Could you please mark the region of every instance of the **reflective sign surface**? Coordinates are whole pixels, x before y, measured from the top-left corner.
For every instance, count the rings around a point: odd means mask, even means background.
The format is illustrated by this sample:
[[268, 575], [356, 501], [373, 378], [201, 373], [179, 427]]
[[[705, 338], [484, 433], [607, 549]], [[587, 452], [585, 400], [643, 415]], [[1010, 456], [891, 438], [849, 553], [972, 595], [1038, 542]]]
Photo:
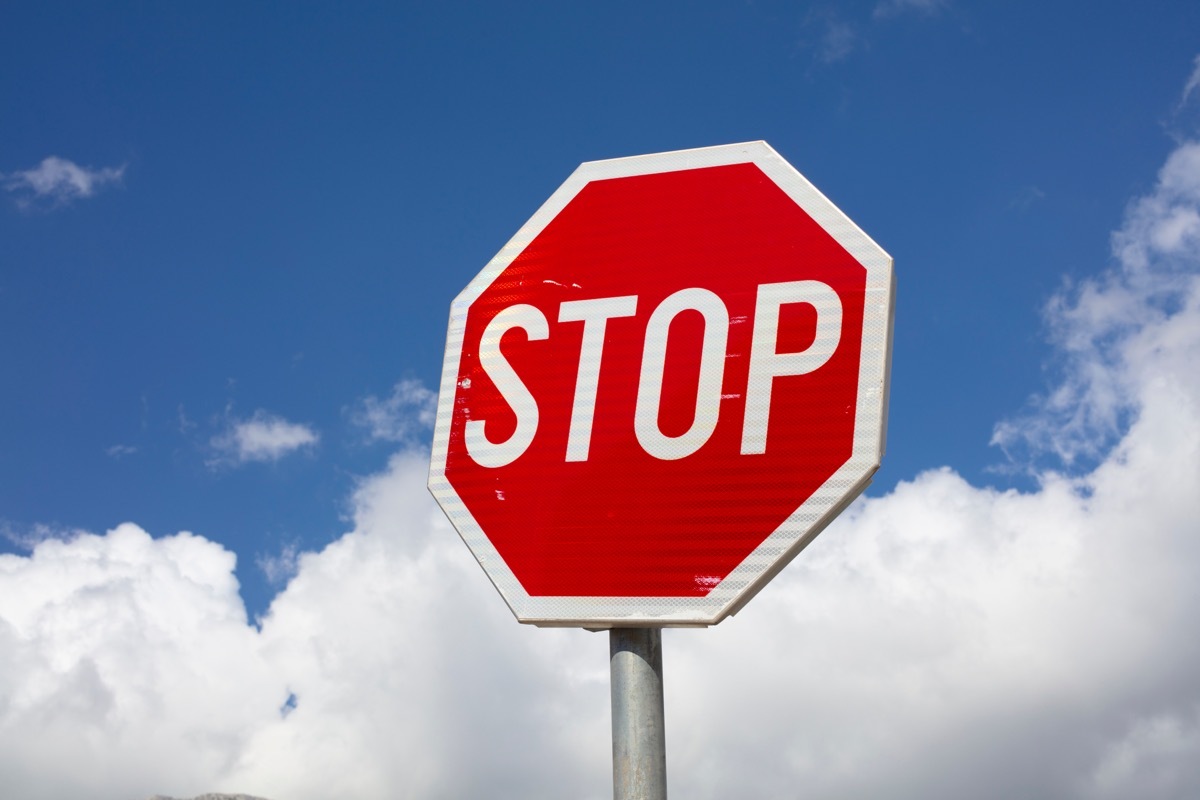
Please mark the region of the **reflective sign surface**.
[[433, 492], [519, 618], [544, 624], [707, 624], [737, 608], [864, 487], [878, 465], [882, 444], [891, 304], [891, 260], [768, 147], [754, 144], [584, 164], [453, 304], [431, 474]]

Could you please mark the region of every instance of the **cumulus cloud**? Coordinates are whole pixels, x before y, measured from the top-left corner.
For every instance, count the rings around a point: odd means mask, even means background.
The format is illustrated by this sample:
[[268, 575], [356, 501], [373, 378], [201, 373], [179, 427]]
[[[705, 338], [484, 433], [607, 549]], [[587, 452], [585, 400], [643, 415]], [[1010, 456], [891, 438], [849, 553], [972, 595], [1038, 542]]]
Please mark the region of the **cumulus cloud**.
[[370, 440], [398, 443], [409, 442], [432, 427], [436, 413], [437, 394], [419, 381], [412, 379], [405, 379], [396, 383], [388, 397], [381, 399], [373, 395], [367, 396], [348, 412], [352, 423], [364, 429]]
[[[1200, 629], [1200, 342], [1200, 243], [1180, 221], [1200, 207], [1200, 145], [1189, 142], [1170, 156], [1153, 193], [1133, 203], [1113, 240], [1116, 264], [1111, 271], [1058, 297], [1048, 311], [1065, 364], [1061, 383], [1033, 411], [1001, 428], [1072, 460], [1096, 438], [1109, 443], [1090, 471], [1037, 471], [1040, 489], [1027, 493], [973, 487], [948, 468], [925, 473], [883, 497], [861, 502], [836, 523], [737, 618], [702, 637], [682, 634], [668, 640], [669, 704], [677, 763], [687, 764], [689, 794], [700, 797], [776, 796], [787, 786], [804, 786], [807, 796], [1147, 798], [1188, 798], [1200, 794], [1200, 644], [1181, 632]], [[705, 761], [705, 753], [723, 753], [729, 763]]]
[[[801, 786], [806, 797], [976, 798], [1053, 797], [1074, 800], [1186, 800], [1200, 795], [1200, 638], [1200, 491], [1200, 251], [1188, 216], [1200, 207], [1200, 144], [1186, 142], [1169, 157], [1153, 192], [1131, 204], [1114, 243], [1113, 269], [1064, 292], [1046, 311], [1063, 364], [1059, 384], [1004, 431], [1062, 459], [1051, 469], [1033, 467], [1038, 489], [1026, 492], [973, 486], [949, 467], [922, 473], [882, 497], [859, 501], [740, 613], [711, 631], [669, 630], [664, 639], [671, 794], [701, 798], [794, 796]], [[214, 788], [288, 800], [335, 797], [610, 797], [606, 636], [518, 626], [425, 491], [426, 453], [407, 446], [354, 493], [353, 529], [320, 552], [298, 554], [295, 574], [256, 629], [246, 621], [228, 550], [187, 533], [154, 540], [136, 526], [40, 543], [29, 557], [0, 556], [0, 775], [7, 790], [22, 798], [130, 798], [160, 792], [183, 797]], [[1101, 437], [1090, 466], [1077, 466], [1089, 438]]]
[[92, 197], [100, 190], [110, 185], [119, 184], [125, 172], [126, 166], [95, 168], [81, 166], [69, 160], [55, 156], [48, 156], [36, 167], [0, 176], [4, 188], [15, 195], [20, 206], [27, 207], [35, 203], [44, 203], [50, 205], [65, 205], [75, 200]]
[[248, 419], [240, 420], [233, 418], [228, 420], [225, 429], [209, 441], [215, 455], [209, 461], [210, 466], [237, 465], [253, 462], [274, 462], [296, 451], [315, 446], [319, 440], [319, 436], [310, 426], [291, 422], [262, 410], [258, 410]]
[[81, 798], [124, 800], [159, 793], [185, 797], [216, 788], [280, 799], [327, 798], [592, 796], [607, 780], [607, 639], [581, 631], [541, 631], [518, 626], [426, 492], [427, 454], [405, 451], [355, 492], [355, 528], [320, 553], [299, 553], [299, 570], [256, 629], [248, 624], [234, 574], [235, 556], [216, 544], [186, 533], [155, 540], [135, 525], [123, 525], [105, 535], [42, 543], [30, 557], [0, 556], [0, 776], [13, 796], [29, 800]]
[[355, 529], [320, 553], [302, 555], [299, 572], [263, 620], [261, 644], [296, 697], [295, 709], [262, 725], [225, 779], [226, 785], [280, 798], [479, 797], [589, 796], [588, 785], [603, 787], [607, 768], [607, 640], [581, 631], [539, 631], [518, 626], [425, 491], [427, 455], [409, 452], [394, 457], [387, 471], [363, 484], [355, 496]]
[[7, 796], [33, 800], [81, 797], [129, 799], [148, 796], [158, 787], [181, 788], [184, 795], [198, 794], [218, 774], [228, 769], [230, 759], [265, 716], [274, 715], [286, 696], [284, 684], [257, 652], [256, 632], [248, 625], [233, 573], [234, 557], [218, 545], [185, 533], [154, 541], [137, 526], [123, 525], [103, 536], [81, 535], [67, 542], [50, 540], [40, 543], [29, 558], [0, 555], [0, 771]]

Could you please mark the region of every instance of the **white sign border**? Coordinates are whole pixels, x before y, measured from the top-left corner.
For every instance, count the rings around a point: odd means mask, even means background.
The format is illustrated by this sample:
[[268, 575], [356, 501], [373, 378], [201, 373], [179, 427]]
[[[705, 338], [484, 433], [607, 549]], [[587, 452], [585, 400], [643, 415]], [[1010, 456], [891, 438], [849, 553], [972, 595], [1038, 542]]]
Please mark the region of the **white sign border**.
[[[711, 626], [737, 611], [802, 550], [865, 489], [880, 464], [885, 443], [894, 305], [893, 259], [763, 140], [758, 141], [582, 163], [452, 302], [432, 448], [428, 488], [519, 621], [535, 625], [597, 628]], [[529, 596], [444, 474], [468, 308], [590, 181], [753, 162], [866, 269], [866, 283], [854, 444], [851, 457], [723, 580], [704, 597], [663, 597]]]

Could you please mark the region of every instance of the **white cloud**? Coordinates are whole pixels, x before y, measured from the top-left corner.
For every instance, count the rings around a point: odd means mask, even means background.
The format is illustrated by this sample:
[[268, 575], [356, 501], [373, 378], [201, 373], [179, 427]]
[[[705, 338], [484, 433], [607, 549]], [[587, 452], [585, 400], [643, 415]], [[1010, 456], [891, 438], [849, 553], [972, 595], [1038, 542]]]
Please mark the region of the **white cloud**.
[[69, 160], [50, 155], [34, 168], [2, 175], [4, 189], [16, 194], [18, 205], [27, 206], [36, 201], [57, 205], [71, 202], [78, 199], [91, 197], [106, 186], [121, 183], [126, 166], [97, 168], [83, 167]]
[[256, 629], [247, 623], [233, 574], [234, 557], [218, 545], [188, 534], [155, 540], [133, 525], [66, 543], [45, 542], [30, 557], [0, 556], [0, 774], [12, 795], [30, 800], [82, 797], [119, 800], [159, 793], [185, 797], [209, 790], [240, 791], [273, 798], [511, 797], [590, 796], [607, 781], [607, 638], [580, 631], [541, 631], [518, 626], [426, 492], [427, 455], [410, 451], [393, 458], [387, 471], [363, 483], [355, 496], [355, 529], [318, 554], [299, 554], [299, 571]]
[[67, 542], [43, 541], [29, 558], [0, 555], [0, 771], [7, 796], [33, 800], [81, 797], [129, 799], [148, 796], [161, 787], [189, 796], [205, 789], [213, 776], [229, 769], [229, 760], [264, 717], [274, 714], [286, 696], [285, 686], [257, 652], [257, 633], [248, 626], [233, 573], [234, 557], [217, 545], [186, 533], [155, 541], [134, 525], [123, 525], [104, 536], [84, 535]]
[[230, 419], [225, 430], [210, 440], [215, 455], [209, 462], [210, 466], [256, 462], [274, 462], [298, 450], [315, 446], [319, 440], [319, 435], [309, 426], [291, 422], [259, 409], [251, 418], [243, 420]]
[[424, 489], [428, 458], [421, 452], [395, 456], [386, 472], [364, 483], [355, 497], [355, 530], [319, 554], [302, 556], [299, 573], [264, 618], [261, 639], [297, 700], [292, 713], [265, 722], [224, 784], [272, 797], [530, 797], [546, 791], [558, 796], [587, 796], [568, 787], [603, 781], [608, 762], [603, 747], [607, 730], [607, 639], [578, 631], [540, 631], [518, 627]]
[[415, 379], [405, 379], [396, 383], [390, 395], [382, 400], [373, 395], [368, 396], [349, 412], [351, 423], [365, 429], [370, 440], [400, 443], [410, 442], [419, 432], [424, 432], [432, 427], [436, 414], [437, 394]]
[[[1012, 798], [1183, 800], [1200, 796], [1200, 638], [1200, 390], [1200, 253], [1184, 219], [1200, 205], [1200, 144], [1184, 144], [1170, 157], [1152, 194], [1132, 204], [1114, 242], [1114, 269], [1065, 293], [1046, 311], [1065, 362], [1061, 385], [1028, 413], [1007, 423], [1014, 439], [1069, 458], [1097, 434], [1110, 442], [1087, 470], [1036, 472], [1040, 487], [1028, 493], [974, 487], [949, 468], [922, 473], [883, 497], [858, 502], [736, 617], [709, 631], [669, 631], [664, 639], [671, 794], [702, 798], [805, 796], [809, 797]], [[288, 800], [335, 797], [610, 797], [606, 636], [518, 626], [425, 491], [426, 455], [406, 448], [353, 496], [354, 529], [320, 552], [299, 554], [296, 574], [257, 628], [247, 623], [233, 575], [233, 555], [188, 533], [155, 540], [130, 524], [101, 536], [41, 542], [30, 557], [0, 556], [0, 774], [9, 793], [24, 798], [130, 798], [160, 792], [183, 796], [217, 788]]]

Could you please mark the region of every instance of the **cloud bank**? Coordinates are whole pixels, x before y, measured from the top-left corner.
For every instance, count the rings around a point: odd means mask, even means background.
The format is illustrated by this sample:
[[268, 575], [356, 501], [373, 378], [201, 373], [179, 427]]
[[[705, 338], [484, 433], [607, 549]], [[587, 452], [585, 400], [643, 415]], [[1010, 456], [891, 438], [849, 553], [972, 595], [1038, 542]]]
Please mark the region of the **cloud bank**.
[[[1031, 466], [1039, 487], [1030, 493], [973, 486], [948, 467], [920, 474], [885, 496], [858, 502], [737, 616], [708, 631], [669, 631], [664, 639], [671, 794], [700, 798], [767, 797], [1013, 798], [1182, 800], [1200, 796], [1200, 611], [1200, 179], [1200, 143], [1188, 141], [1170, 155], [1151, 194], [1132, 203], [1114, 240], [1112, 269], [1057, 296], [1045, 312], [1061, 362], [1061, 380], [1024, 412], [997, 427], [997, 441], [1058, 459], [1058, 470]], [[299, 554], [294, 575], [257, 628], [246, 619], [228, 550], [188, 533], [154, 539], [136, 526], [40, 543], [29, 557], [0, 556], [0, 782], [17, 798], [127, 800], [156, 793], [187, 796], [215, 789], [289, 800], [336, 797], [604, 798], [610, 795], [606, 636], [518, 626], [425, 491], [426, 454], [408, 447], [354, 493], [353, 529], [321, 552]]]

